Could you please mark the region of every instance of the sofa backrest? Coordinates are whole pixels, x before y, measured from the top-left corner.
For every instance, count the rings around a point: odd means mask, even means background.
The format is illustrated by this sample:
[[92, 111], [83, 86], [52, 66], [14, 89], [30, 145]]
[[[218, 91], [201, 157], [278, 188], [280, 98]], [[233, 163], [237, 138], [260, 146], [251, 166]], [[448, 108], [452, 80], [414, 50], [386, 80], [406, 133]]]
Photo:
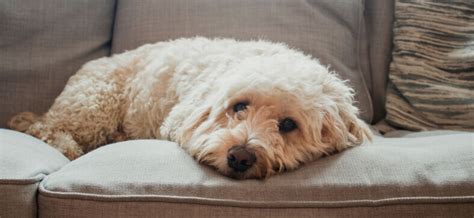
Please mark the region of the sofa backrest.
[[198, 35], [210, 37], [230, 37], [243, 40], [256, 39], [260, 38], [285, 43], [317, 58], [324, 64], [329, 65], [353, 86], [357, 93], [356, 97], [364, 120], [371, 122], [383, 117], [383, 103], [390, 44], [391, 11], [390, 2], [371, 0], [343, 1], [321, 0], [316, 1], [290, 0], [273, 1], [267, 0], [172, 0], [122, 0], [117, 2], [113, 0], [92, 0], [70, 1], [50, 0], [38, 1], [28, 0], [26, 1], [0, 1], [0, 106], [0, 127], [5, 127], [8, 118], [21, 111], [32, 111], [40, 114], [46, 112], [63, 88], [68, 78], [78, 70], [80, 66], [89, 60], [135, 48], [143, 44], [183, 37], [190, 37]]
[[392, 31], [394, 15], [394, 0], [366, 0], [365, 15], [367, 23], [367, 33], [369, 48], [370, 67], [372, 83], [371, 93], [374, 111], [373, 123], [376, 123], [385, 117], [385, 100], [389, 66], [391, 59], [393, 33]]
[[184, 37], [202, 36], [211, 37], [229, 37], [241, 40], [257, 39], [261, 38], [279, 42], [285, 42], [291, 47], [297, 48], [319, 59], [323, 64], [328, 65], [345, 79], [349, 79], [357, 94], [356, 99], [359, 103], [363, 119], [370, 122], [373, 116], [371, 100], [368, 86], [371, 86], [370, 72], [364, 14], [364, 0], [344, 1], [322, 0], [284, 0], [280, 1], [268, 0], [170, 0], [121, 0], [117, 6], [112, 52], [117, 53], [134, 48], [142, 44]]
[[46, 112], [65, 85], [68, 78], [78, 70], [80, 66], [89, 60], [110, 54], [110, 45], [113, 23], [115, 4], [115, 0], [82, 0], [78, 1], [46, 0], [38, 1], [34, 0], [13, 1], [0, 1], [0, 127], [5, 127], [8, 118], [21, 111], [33, 111], [40, 114]]

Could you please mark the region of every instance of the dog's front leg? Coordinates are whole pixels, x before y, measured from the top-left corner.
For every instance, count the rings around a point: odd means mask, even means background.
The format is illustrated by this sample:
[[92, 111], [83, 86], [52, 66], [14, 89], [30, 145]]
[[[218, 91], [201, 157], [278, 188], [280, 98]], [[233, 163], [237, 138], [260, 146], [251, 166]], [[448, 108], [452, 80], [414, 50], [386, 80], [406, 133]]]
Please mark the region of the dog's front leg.
[[82, 67], [75, 75], [71, 77], [63, 91], [46, 114], [40, 117], [28, 112], [21, 113], [13, 117], [9, 123], [10, 128], [25, 132], [38, 138], [49, 144], [64, 154], [70, 159], [74, 159], [98, 146], [105, 144], [117, 133], [123, 116], [123, 109], [124, 99], [123, 88], [128, 79], [134, 74], [134, 65], [136, 57], [132, 52], [128, 52], [108, 58], [103, 58], [89, 62]]

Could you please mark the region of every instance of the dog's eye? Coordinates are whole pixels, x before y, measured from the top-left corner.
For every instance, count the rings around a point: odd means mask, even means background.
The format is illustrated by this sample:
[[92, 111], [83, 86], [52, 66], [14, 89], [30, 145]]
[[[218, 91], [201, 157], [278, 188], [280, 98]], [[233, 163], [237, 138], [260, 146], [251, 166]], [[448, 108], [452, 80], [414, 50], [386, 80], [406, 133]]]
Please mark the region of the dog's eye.
[[286, 118], [281, 121], [280, 120], [279, 127], [279, 131], [283, 132], [285, 133], [290, 132], [297, 128], [297, 126], [295, 122], [291, 119], [290, 118]]
[[236, 103], [233, 107], [233, 111], [236, 112], [241, 111], [246, 109], [248, 105], [248, 102], [240, 102]]

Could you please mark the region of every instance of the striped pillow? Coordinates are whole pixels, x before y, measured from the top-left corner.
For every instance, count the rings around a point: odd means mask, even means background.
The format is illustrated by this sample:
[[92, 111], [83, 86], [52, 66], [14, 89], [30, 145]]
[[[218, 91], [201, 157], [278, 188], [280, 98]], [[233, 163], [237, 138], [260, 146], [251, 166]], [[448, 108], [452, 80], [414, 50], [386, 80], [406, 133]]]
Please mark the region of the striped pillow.
[[474, 131], [474, 1], [470, 0], [453, 3], [448, 1], [408, 1], [396, 0], [395, 7], [394, 40], [393, 58], [390, 68], [386, 106], [387, 112], [387, 122], [397, 127], [413, 130], [448, 129]]

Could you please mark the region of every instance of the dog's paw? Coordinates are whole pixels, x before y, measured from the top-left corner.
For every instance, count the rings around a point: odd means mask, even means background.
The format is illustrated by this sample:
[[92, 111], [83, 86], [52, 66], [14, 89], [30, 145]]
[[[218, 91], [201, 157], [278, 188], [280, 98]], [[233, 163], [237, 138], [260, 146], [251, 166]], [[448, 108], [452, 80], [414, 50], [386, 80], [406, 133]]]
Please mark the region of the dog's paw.
[[124, 141], [128, 140], [128, 138], [127, 134], [123, 132], [118, 131], [116, 132], [115, 132], [107, 136], [107, 143], [111, 143]]
[[69, 160], [74, 160], [76, 159], [84, 154], [82, 150], [80, 149], [75, 148], [71, 148], [67, 150], [63, 153]]
[[83, 151], [77, 143], [72, 137], [71, 135], [65, 132], [57, 132], [52, 135], [55, 137], [52, 137], [48, 140], [46, 142], [54, 147], [67, 157], [68, 159], [73, 160], [79, 157], [85, 153]]
[[12, 117], [7, 124], [7, 126], [11, 129], [16, 130], [22, 132], [26, 132], [30, 126], [38, 120], [39, 120], [39, 116], [31, 112], [22, 112]]

